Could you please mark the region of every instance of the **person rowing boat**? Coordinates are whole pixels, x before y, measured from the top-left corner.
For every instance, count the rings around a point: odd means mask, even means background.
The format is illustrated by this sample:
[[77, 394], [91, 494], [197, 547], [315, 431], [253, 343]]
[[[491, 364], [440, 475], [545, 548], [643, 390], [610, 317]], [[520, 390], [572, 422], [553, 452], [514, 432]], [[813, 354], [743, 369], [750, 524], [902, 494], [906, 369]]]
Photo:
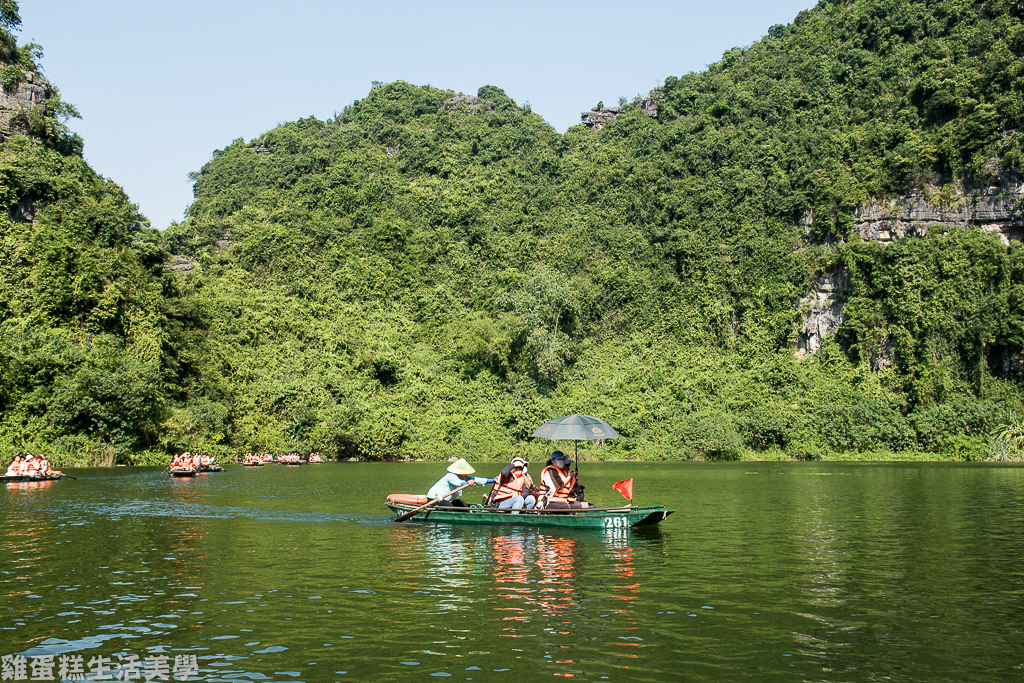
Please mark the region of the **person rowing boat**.
[[494, 482], [496, 480], [473, 476], [476, 470], [463, 458], [461, 458], [447, 468], [448, 473], [434, 484], [427, 493], [427, 497], [432, 500], [441, 499], [442, 504], [453, 507], [470, 507], [461, 499], [462, 489], [467, 485], [482, 485]]

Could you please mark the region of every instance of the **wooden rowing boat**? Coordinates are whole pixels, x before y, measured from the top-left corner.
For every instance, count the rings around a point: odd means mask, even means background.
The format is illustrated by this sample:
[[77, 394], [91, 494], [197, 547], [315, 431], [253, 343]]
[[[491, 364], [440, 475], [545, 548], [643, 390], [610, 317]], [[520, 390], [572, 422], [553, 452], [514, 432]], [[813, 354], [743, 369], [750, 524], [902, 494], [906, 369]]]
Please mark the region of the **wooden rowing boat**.
[[60, 480], [63, 475], [29, 476], [31, 475], [4, 475], [0, 477], [0, 481], [7, 482], [23, 482], [46, 481]]
[[[658, 524], [674, 512], [662, 505], [652, 506], [629, 506], [617, 508], [593, 508], [574, 510], [521, 510], [516, 514], [512, 511], [480, 506], [466, 508], [435, 506], [411, 517], [409, 521], [462, 524], [491, 525], [506, 525], [592, 529], [620, 529]], [[430, 501], [426, 496], [391, 494], [387, 500], [387, 506], [398, 515], [412, 511]]]
[[192, 477], [196, 475], [196, 470], [192, 469], [180, 469], [172, 468], [169, 470], [171, 477]]

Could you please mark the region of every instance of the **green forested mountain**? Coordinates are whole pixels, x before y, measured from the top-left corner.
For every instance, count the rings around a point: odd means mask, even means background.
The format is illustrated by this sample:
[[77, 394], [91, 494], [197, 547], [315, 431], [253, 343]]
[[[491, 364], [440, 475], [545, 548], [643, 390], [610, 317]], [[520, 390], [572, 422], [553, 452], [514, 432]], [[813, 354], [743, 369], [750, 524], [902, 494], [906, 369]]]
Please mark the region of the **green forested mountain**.
[[[77, 114], [40, 75], [36, 61], [40, 53], [37, 45], [18, 46], [12, 34], [21, 25], [16, 2], [4, 0], [0, 1], [0, 54], [3, 95], [3, 140], [0, 144], [0, 197], [6, 210], [0, 214], [0, 436], [8, 451], [45, 450], [60, 460], [78, 459], [112, 463], [117, 456], [155, 445], [159, 437], [167, 393], [166, 347], [169, 343], [167, 310], [174, 298], [174, 281], [164, 275], [158, 234], [116, 184], [97, 175], [81, 158], [82, 140], [64, 125]], [[34, 99], [40, 106], [26, 108], [25, 101]]]
[[[66, 453], [183, 450], [318, 450], [329, 456], [497, 458], [546, 448], [526, 438], [544, 419], [571, 411], [601, 416], [623, 437], [590, 451], [602, 457], [814, 457], [894, 452], [982, 458], [991, 452], [990, 441], [1022, 403], [1019, 372], [1024, 274], [1020, 245], [975, 227], [932, 227], [925, 235], [888, 244], [863, 239], [856, 226], [856, 208], [913, 191], [945, 205], [964, 201], [974, 187], [1016, 187], [1024, 170], [1024, 6], [1016, 2], [861, 0], [821, 3], [747, 48], [736, 48], [702, 73], [666, 78], [651, 118], [637, 101], [599, 131], [580, 124], [561, 135], [497, 87], [484, 85], [474, 98], [402, 82], [380, 84], [331, 120], [303, 119], [228, 145], [195, 175], [195, 200], [185, 221], [155, 234], [115, 186], [92, 175], [71, 146], [13, 134], [0, 148], [9, 218], [3, 229], [1, 433], [20, 444], [52, 444]], [[815, 354], [797, 359], [804, 298], [823, 277], [842, 279], [843, 323]], [[13, 209], [30, 196], [39, 219], [27, 222]]]

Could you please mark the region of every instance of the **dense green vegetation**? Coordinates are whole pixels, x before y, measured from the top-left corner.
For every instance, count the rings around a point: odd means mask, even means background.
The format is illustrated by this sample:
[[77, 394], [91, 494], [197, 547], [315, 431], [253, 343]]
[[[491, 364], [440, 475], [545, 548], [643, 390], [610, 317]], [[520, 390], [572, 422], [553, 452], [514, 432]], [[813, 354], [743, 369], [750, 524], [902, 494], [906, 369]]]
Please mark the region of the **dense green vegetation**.
[[[864, 241], [852, 229], [854, 208], [868, 200], [919, 189], [943, 201], [974, 185], [1002, 182], [1024, 171], [1024, 9], [1018, 2], [863, 0], [821, 3], [750, 47], [731, 50], [704, 72], [665, 79], [654, 119], [635, 106], [598, 132], [579, 125], [562, 135], [492, 85], [476, 93], [491, 106], [453, 101], [453, 92], [403, 83], [380, 84], [331, 120], [303, 119], [220, 149], [195, 176], [195, 200], [185, 221], [155, 234], [115, 186], [92, 175], [71, 146], [14, 135], [2, 147], [7, 207], [32, 196], [40, 220], [4, 223], [0, 432], [19, 444], [50, 444], [67, 454], [99, 450], [123, 456], [141, 450], [316, 450], [331, 456], [494, 459], [548, 447], [527, 437], [545, 419], [572, 411], [601, 416], [623, 436], [589, 452], [601, 457], [902, 457], [985, 458], [997, 432], [1000, 458], [1015, 452], [1012, 412], [1022, 408], [1017, 359], [1023, 351], [1024, 255], [979, 229], [942, 228], [886, 246]], [[813, 357], [796, 359], [801, 300], [818, 276], [847, 275], [846, 321]], [[191, 271], [172, 275], [159, 265], [172, 254], [191, 260]]]
[[[82, 140], [67, 129], [66, 119], [77, 114], [52, 90], [44, 108], [14, 115], [11, 134], [0, 145], [0, 198], [6, 211], [0, 215], [0, 437], [10, 450], [55, 453], [55, 461], [113, 462], [118, 456], [156, 445], [165, 419], [168, 383], [164, 349], [170, 343], [166, 312], [174, 298], [174, 283], [164, 275], [158, 237], [118, 185], [95, 174], [81, 158]], [[11, 33], [21, 23], [14, 0], [1, 0], [0, 11], [0, 55], [5, 63], [3, 88], [10, 93], [31, 73], [38, 78], [38, 46], [17, 47]]]

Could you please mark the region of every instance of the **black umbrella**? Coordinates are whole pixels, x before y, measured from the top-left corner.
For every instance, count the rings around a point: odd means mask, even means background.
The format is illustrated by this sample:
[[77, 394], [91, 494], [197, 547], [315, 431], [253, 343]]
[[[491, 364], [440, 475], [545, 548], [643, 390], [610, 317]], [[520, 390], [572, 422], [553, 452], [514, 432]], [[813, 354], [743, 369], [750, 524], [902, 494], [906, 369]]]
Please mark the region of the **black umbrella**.
[[552, 440], [574, 440], [576, 444], [576, 452], [578, 457], [578, 440], [587, 440], [612, 439], [620, 436], [613, 428], [601, 419], [589, 416], [573, 414], [552, 419], [540, 426], [531, 436]]

